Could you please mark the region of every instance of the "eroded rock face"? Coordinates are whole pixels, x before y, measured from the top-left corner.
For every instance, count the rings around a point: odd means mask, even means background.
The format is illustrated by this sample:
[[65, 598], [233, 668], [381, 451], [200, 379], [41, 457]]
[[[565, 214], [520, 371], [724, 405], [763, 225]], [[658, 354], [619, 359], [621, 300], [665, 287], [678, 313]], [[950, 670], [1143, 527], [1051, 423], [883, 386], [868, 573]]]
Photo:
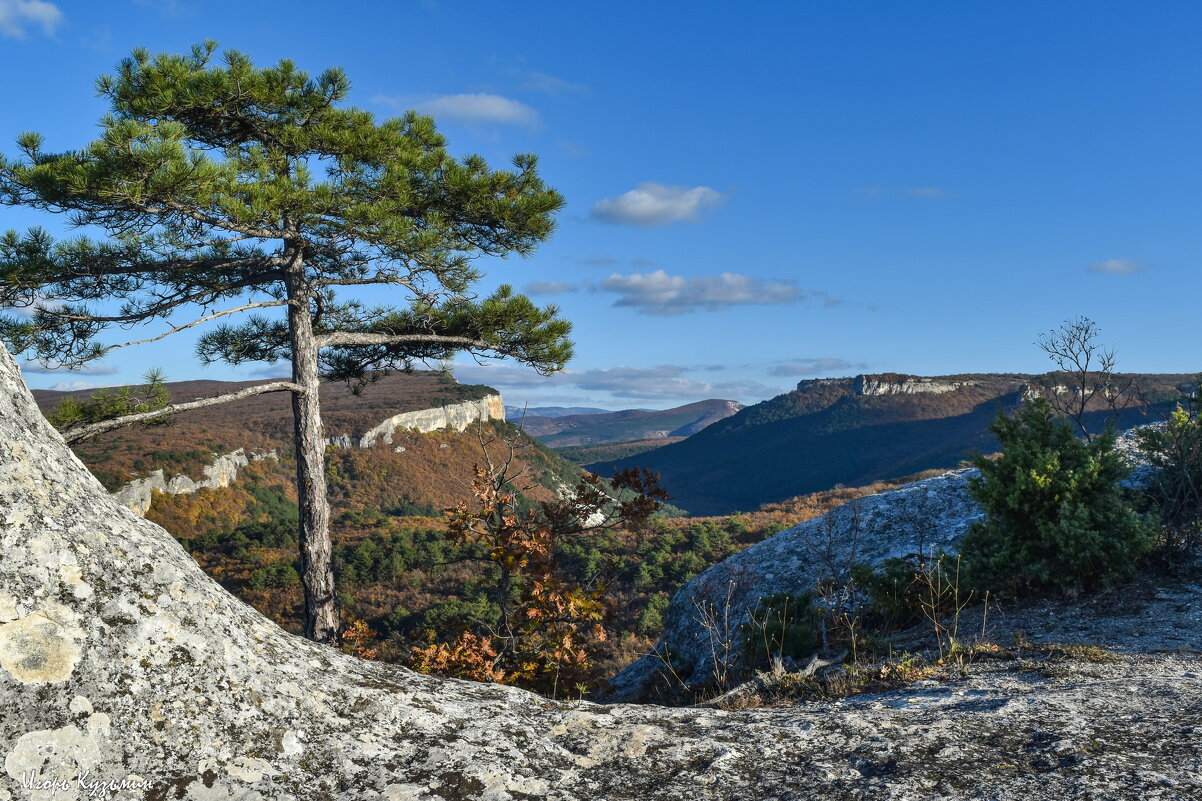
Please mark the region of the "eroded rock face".
[[[378, 439], [387, 444], [392, 444], [392, 434], [399, 430], [415, 430], [424, 433], [451, 428], [461, 432], [472, 423], [505, 419], [505, 409], [502, 395], [490, 395], [480, 399], [428, 409], [402, 413], [388, 418], [359, 438], [356, 446], [369, 449]], [[347, 439], [347, 444], [331, 441], [340, 447], [349, 447], [353, 440]]]
[[169, 534], [114, 502], [41, 417], [8, 353], [0, 351], [0, 801], [99, 797], [133, 799], [487, 799], [722, 799], [983, 798], [1014, 799], [1196, 797], [1202, 790], [1196, 744], [1201, 728], [1196, 662], [1165, 656], [1131, 661], [1121, 682], [1085, 680], [1054, 687], [1025, 679], [936, 686], [837, 703], [735, 714], [709, 710], [554, 703], [515, 689], [422, 677], [397, 667], [363, 661], [287, 634], [209, 580]]
[[[826, 578], [845, 579], [853, 564], [873, 564], [890, 557], [943, 550], [954, 551], [959, 538], [983, 515], [968, 493], [968, 478], [978, 471], [970, 469], [951, 472], [857, 500], [773, 536], [700, 573], [674, 596], [665, 617], [665, 631], [653, 654], [641, 658], [612, 680], [614, 700], [635, 701], [656, 697], [665, 680], [701, 689], [742, 666], [743, 648], [739, 627], [748, 622], [760, 598], [782, 593], [795, 595], [809, 590]], [[665, 658], [670, 659], [674, 676], [665, 677]]]
[[113, 493], [114, 500], [137, 514], [144, 516], [152, 506], [154, 491], [173, 495], [188, 494], [207, 488], [215, 489], [231, 486], [237, 478], [239, 470], [254, 461], [279, 458], [276, 451], [247, 454], [242, 447], [234, 451], [214, 456], [213, 461], [203, 468], [204, 478], [195, 480], [184, 474], [175, 475], [169, 481], [162, 469], [153, 471], [148, 476], [129, 482]]
[[857, 395], [870, 396], [929, 393], [940, 394], [953, 391], [964, 386], [974, 386], [977, 382], [967, 381], [941, 381], [931, 378], [915, 376], [900, 376], [895, 380], [889, 380], [875, 375], [860, 375], [855, 378], [853, 391]]

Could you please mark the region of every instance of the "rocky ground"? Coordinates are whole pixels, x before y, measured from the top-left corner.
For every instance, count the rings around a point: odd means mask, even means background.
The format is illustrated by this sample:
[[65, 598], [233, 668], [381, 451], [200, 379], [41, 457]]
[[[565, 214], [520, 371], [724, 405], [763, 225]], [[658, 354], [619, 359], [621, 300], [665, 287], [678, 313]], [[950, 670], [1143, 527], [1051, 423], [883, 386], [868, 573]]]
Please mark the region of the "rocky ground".
[[[1202, 798], [1202, 666], [1195, 651], [1134, 649], [1105, 662], [1063, 660], [1048, 664], [995, 661], [971, 666], [966, 678], [929, 681], [884, 693], [739, 712], [623, 704], [555, 703], [513, 688], [423, 677], [394, 666], [364, 661], [289, 635], [210, 581], [168, 533], [114, 503], [41, 417], [7, 352], [0, 354], [0, 800], [88, 798], [145, 799], [387, 799], [391, 801], [505, 801], [512, 799], [1007, 799], [1011, 800]], [[1196, 622], [1197, 595], [1184, 580], [1125, 617], [1130, 628], [1148, 628], [1161, 613]], [[1186, 636], [1174, 624], [1163, 625], [1164, 636]]]

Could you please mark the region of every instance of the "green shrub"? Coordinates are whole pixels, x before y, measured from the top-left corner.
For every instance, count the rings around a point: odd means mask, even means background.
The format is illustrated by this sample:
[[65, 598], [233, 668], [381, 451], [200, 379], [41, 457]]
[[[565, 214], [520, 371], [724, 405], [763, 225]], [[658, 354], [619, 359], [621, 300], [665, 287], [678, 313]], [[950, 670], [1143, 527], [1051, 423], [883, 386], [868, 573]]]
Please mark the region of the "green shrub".
[[250, 575], [248, 584], [252, 590], [262, 590], [276, 588], [285, 588], [299, 583], [300, 578], [293, 564], [285, 561], [275, 561], [264, 567], [254, 570]]
[[1188, 407], [1179, 406], [1163, 426], [1142, 428], [1137, 434], [1137, 443], [1151, 464], [1157, 469], [1145, 489], [1161, 522], [1163, 543], [1171, 547], [1196, 545], [1202, 542], [1202, 421], [1198, 413], [1198, 400], [1191, 398]]
[[754, 664], [763, 664], [777, 655], [799, 659], [809, 656], [817, 651], [819, 644], [818, 614], [811, 593], [791, 594], [782, 593], [760, 598], [750, 621], [740, 627], [744, 645]]
[[1055, 418], [1046, 399], [1033, 399], [1012, 415], [1001, 413], [990, 429], [1003, 446], [1003, 455], [995, 461], [979, 456], [973, 460], [981, 475], [970, 480], [970, 492], [986, 513], [986, 519], [970, 528], [961, 545], [967, 583], [976, 589], [1007, 593], [1088, 590], [1130, 577], [1140, 556], [1152, 545], [1152, 526], [1148, 519], [1138, 514], [1120, 483], [1130, 472], [1114, 446], [1114, 432], [1108, 431], [1088, 442], [1080, 441], [1066, 422]]
[[660, 593], [651, 597], [638, 619], [637, 626], [638, 632], [646, 636], [656, 636], [663, 632], [664, 618], [670, 604], [670, 597], [666, 594]]
[[920, 589], [917, 579], [920, 568], [912, 559], [891, 557], [875, 567], [867, 564], [855, 564], [852, 569], [853, 585], [869, 598], [868, 612], [875, 627], [890, 631], [920, 622], [923, 618]]

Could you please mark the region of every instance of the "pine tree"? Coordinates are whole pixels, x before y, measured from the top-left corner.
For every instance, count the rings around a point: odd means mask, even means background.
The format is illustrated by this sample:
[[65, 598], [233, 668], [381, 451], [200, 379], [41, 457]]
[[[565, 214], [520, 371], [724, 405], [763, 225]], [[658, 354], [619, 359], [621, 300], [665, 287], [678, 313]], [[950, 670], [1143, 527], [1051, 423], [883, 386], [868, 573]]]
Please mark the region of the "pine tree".
[[[553, 306], [539, 308], [506, 286], [480, 300], [471, 291], [482, 276], [472, 265], [478, 257], [529, 253], [551, 234], [563, 198], [540, 180], [534, 155], [517, 155], [512, 170], [492, 170], [481, 157], [451, 158], [431, 119], [414, 113], [379, 122], [368, 112], [342, 105], [351, 85], [338, 68], [312, 78], [289, 61], [258, 69], [246, 55], [205, 42], [184, 56], [136, 50], [97, 86], [112, 108], [101, 120], [101, 137], [78, 151], [46, 154], [39, 134], [19, 136], [20, 157], [0, 160], [0, 202], [66, 214], [71, 224], [104, 234], [57, 241], [40, 228], [0, 238], [0, 307], [25, 307], [27, 314], [0, 317], [0, 334], [18, 353], [68, 366], [79, 366], [126, 346], [152, 341], [216, 320], [220, 324], [199, 338], [197, 353], [204, 362], [290, 361], [292, 378], [225, 396], [82, 425], [64, 432], [73, 441], [122, 425], [262, 392], [292, 393], [300, 507], [300, 543], [308, 637], [335, 643], [337, 634], [319, 388], [322, 377], [362, 385], [390, 369], [408, 369], [418, 360], [442, 360], [460, 351], [486, 357], [507, 356], [547, 374], [562, 368], [571, 354], [570, 327]], [[335, 296], [340, 287], [396, 290], [405, 300], [400, 306], [373, 306]], [[102, 344], [97, 338], [104, 330], [166, 320], [168, 330], [131, 341]]]

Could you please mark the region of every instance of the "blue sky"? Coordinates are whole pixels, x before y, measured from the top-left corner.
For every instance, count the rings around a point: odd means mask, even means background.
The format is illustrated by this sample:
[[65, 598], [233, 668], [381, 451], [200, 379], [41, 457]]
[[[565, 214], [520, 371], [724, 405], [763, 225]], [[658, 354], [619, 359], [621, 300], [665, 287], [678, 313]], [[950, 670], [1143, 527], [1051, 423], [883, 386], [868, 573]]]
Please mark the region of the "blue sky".
[[[801, 378], [887, 371], [923, 374], [1044, 371], [1050, 364], [1033, 343], [1039, 333], [1080, 314], [1096, 319], [1125, 371], [1197, 372], [1199, 263], [1202, 258], [1202, 4], [1183, 2], [844, 2], [746, 3], [360, 2], [116, 0], [107, 3], [0, 0], [0, 65], [6, 75], [0, 146], [9, 155], [19, 131], [40, 130], [50, 150], [78, 147], [94, 136], [103, 109], [92, 82], [136, 46], [177, 53], [208, 37], [266, 64], [288, 57], [312, 72], [341, 65], [354, 83], [353, 103], [387, 117], [412, 106], [433, 115], [456, 153], [478, 152], [500, 167], [517, 151], [540, 154], [542, 175], [568, 198], [556, 235], [531, 258], [480, 262], [489, 286], [510, 282], [542, 302], [556, 302], [574, 323], [578, 355], [565, 374], [546, 381], [515, 365], [459, 366], [460, 380], [493, 384], [513, 403], [657, 408], [714, 396], [751, 403], [791, 388]], [[254, 368], [200, 367], [186, 333], [159, 344], [117, 352], [89, 375], [26, 372], [31, 386], [122, 383], [159, 364], [172, 379], [235, 379], [267, 374]], [[61, 227], [53, 217], [5, 207], [0, 228]]]

